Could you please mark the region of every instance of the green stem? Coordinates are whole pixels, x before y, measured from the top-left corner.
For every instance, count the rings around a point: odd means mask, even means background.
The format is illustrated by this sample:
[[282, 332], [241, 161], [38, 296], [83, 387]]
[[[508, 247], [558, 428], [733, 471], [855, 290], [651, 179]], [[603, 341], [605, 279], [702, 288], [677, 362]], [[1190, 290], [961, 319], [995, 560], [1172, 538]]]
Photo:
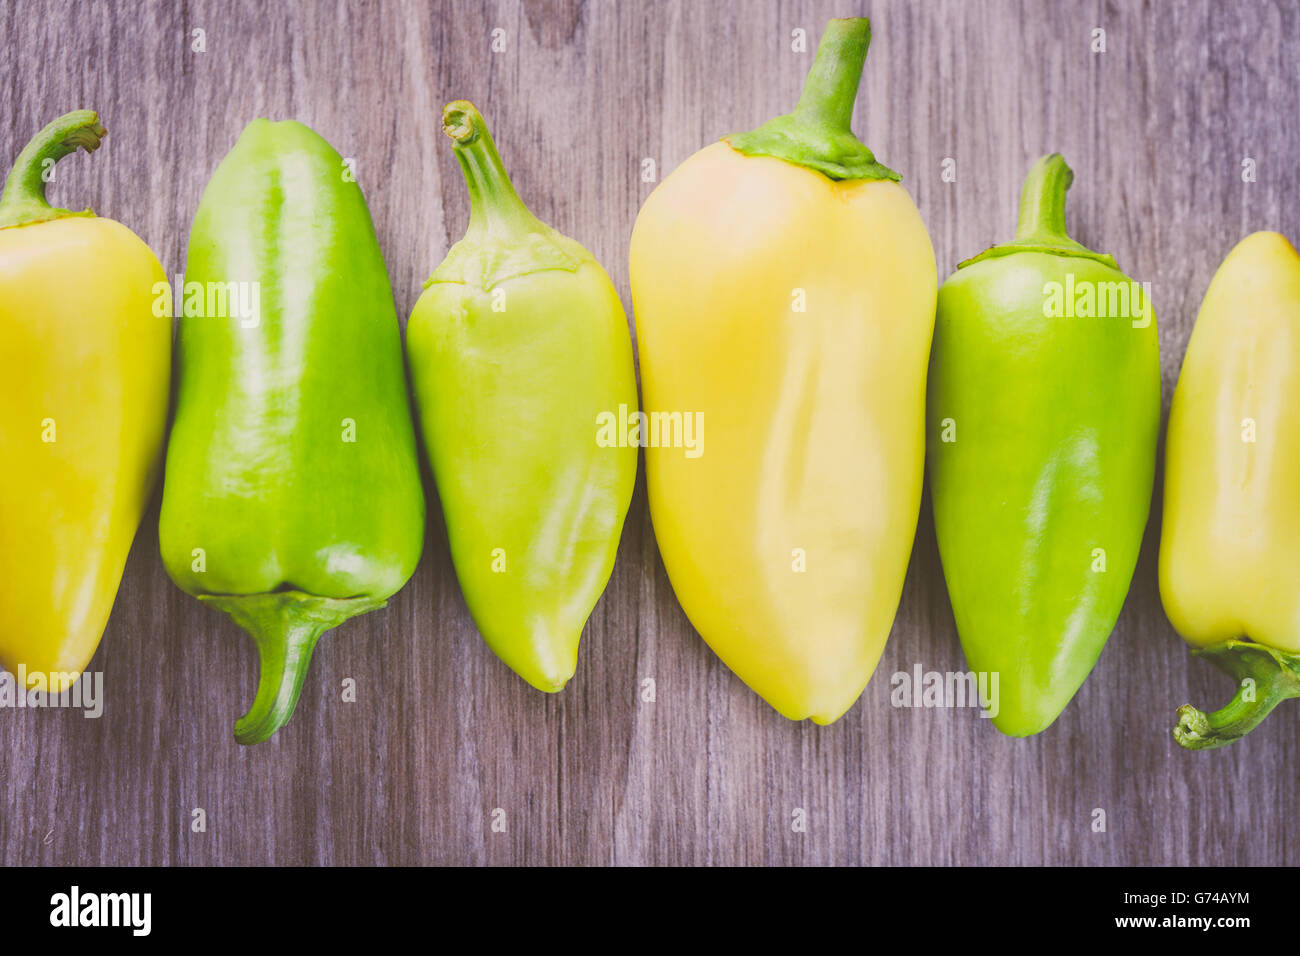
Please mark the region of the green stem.
[[825, 29], [801, 95], [793, 114], [802, 118], [805, 122], [826, 125], [845, 131], [850, 130], [854, 107], [871, 39], [870, 22], [868, 18], [831, 19]]
[[1224, 707], [1208, 715], [1189, 704], [1180, 707], [1174, 737], [1181, 746], [1194, 750], [1211, 749], [1227, 745], [1243, 737], [1255, 727], [1283, 700], [1300, 696], [1300, 657], [1249, 641], [1232, 640], [1195, 651], [1196, 656], [1204, 657], [1238, 681], [1237, 695]]
[[483, 117], [471, 102], [458, 99], [443, 108], [443, 130], [451, 140], [469, 192], [471, 216], [465, 236], [449, 250], [447, 256], [425, 283], [426, 288], [437, 282], [455, 282], [489, 290], [507, 279], [547, 270], [575, 271], [592, 258], [579, 244], [559, 234], [536, 217], [522, 201], [511, 182]]
[[252, 708], [236, 722], [235, 735], [239, 743], [249, 745], [266, 741], [290, 720], [294, 712], [316, 643], [322, 634], [354, 616], [384, 606], [385, 600], [369, 598], [341, 599], [323, 598], [295, 591], [251, 595], [199, 595], [201, 601], [225, 612], [252, 637], [259, 651], [260, 665], [258, 687]]
[[95, 216], [90, 209], [78, 212], [51, 207], [45, 195], [48, 172], [59, 160], [80, 148], [90, 153], [98, 148], [107, 131], [98, 121], [98, 114], [89, 110], [79, 110], [64, 115], [50, 123], [35, 136], [19, 154], [0, 194], [0, 228], [45, 221], [71, 216]]
[[1053, 153], [1041, 157], [1033, 166], [1025, 179], [1021, 194], [1016, 235], [1012, 241], [995, 246], [959, 264], [958, 269], [988, 259], [1024, 252], [1031, 252], [1096, 260], [1116, 269], [1117, 264], [1111, 255], [1094, 252], [1071, 238], [1066, 231], [1065, 218], [1066, 195], [1073, 181], [1073, 173], [1061, 154]]
[[1046, 245], [1067, 245], [1073, 243], [1066, 231], [1065, 220], [1066, 195], [1073, 181], [1073, 173], [1061, 154], [1055, 153], [1040, 158], [1031, 169], [1024, 182], [1021, 195], [1016, 240]]
[[899, 180], [899, 174], [877, 162], [872, 152], [851, 131], [852, 114], [871, 37], [870, 23], [867, 18], [832, 19], [827, 25], [798, 103], [791, 113], [773, 118], [754, 130], [725, 137], [730, 146], [745, 155], [773, 157], [818, 171], [835, 180], [884, 179]]
[[508, 175], [483, 117], [470, 101], [458, 100], [446, 105], [443, 110], [443, 131], [452, 141], [454, 152], [463, 172], [468, 189], [471, 209], [470, 230], [482, 230], [489, 233], [538, 231], [544, 228], [520, 198]]

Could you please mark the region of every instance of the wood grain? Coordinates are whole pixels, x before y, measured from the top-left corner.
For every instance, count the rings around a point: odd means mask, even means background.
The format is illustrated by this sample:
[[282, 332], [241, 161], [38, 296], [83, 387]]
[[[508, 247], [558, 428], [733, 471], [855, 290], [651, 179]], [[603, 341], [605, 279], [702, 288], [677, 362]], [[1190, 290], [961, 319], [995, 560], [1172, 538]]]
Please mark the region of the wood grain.
[[[251, 698], [257, 667], [252, 646], [229, 620], [176, 590], [158, 562], [156, 509], [144, 520], [93, 670], [104, 671], [108, 710], [99, 721], [62, 711], [0, 711], [0, 864], [1298, 864], [1300, 707], [1285, 705], [1245, 741], [1219, 752], [1184, 753], [1169, 736], [1176, 705], [1226, 701], [1230, 683], [1186, 652], [1158, 601], [1153, 522], [1123, 617], [1091, 678], [1053, 728], [1031, 740], [1004, 739], [971, 710], [892, 709], [889, 676], [900, 670], [964, 670], [926, 503], [895, 628], [876, 676], [855, 708], [830, 728], [788, 723], [748, 690], [706, 648], [680, 611], [656, 551], [641, 476], [610, 585], [589, 623], [577, 675], [563, 695], [542, 696], [511, 674], [480, 642], [459, 593], [436, 508], [419, 572], [386, 609], [352, 621], [322, 640], [294, 721], [269, 744], [241, 749], [230, 728]], [[437, 120], [444, 101], [469, 97], [485, 112], [520, 192], [542, 218], [586, 244], [606, 265], [628, 304], [627, 237], [650, 185], [639, 179], [642, 158], [655, 158], [660, 178], [699, 147], [793, 105], [812, 55], [790, 51], [791, 30], [805, 29], [813, 47], [828, 16], [869, 13], [875, 30], [856, 126], [884, 163], [901, 170], [934, 238], [940, 274], [1013, 231], [1021, 176], [1039, 153], [1061, 150], [1077, 171], [1068, 214], [1074, 235], [1154, 286], [1167, 405], [1199, 301], [1217, 263], [1246, 232], [1269, 227], [1299, 238], [1300, 6], [1288, 2], [672, 2], [256, 3], [225, 0], [113, 4], [0, 0], [0, 156], [6, 163], [37, 128], [69, 108], [98, 108], [111, 132], [103, 151], [61, 164], [56, 198], [126, 222], [156, 249], [169, 275], [181, 270], [189, 224], [208, 176], [251, 117], [299, 118], [357, 162], [403, 317], [468, 216], [465, 192]], [[204, 808], [208, 832], [191, 833], [191, 812]], [[1243, 158], [1257, 161], [1258, 181], [1242, 182]], [[1091, 831], [1094, 807], [1107, 811], [1107, 832]], [[1106, 52], [1090, 52], [1093, 28], [1105, 29]], [[358, 684], [358, 702], [341, 701], [342, 680]], [[643, 678], [656, 680], [654, 703], [639, 696]], [[807, 832], [791, 830], [795, 809], [807, 811]], [[493, 29], [505, 30], [505, 51], [490, 52]], [[206, 53], [192, 52], [193, 30], [205, 30]], [[505, 833], [490, 829], [493, 809], [504, 810]], [[956, 161], [956, 182], [941, 178], [946, 158]]]

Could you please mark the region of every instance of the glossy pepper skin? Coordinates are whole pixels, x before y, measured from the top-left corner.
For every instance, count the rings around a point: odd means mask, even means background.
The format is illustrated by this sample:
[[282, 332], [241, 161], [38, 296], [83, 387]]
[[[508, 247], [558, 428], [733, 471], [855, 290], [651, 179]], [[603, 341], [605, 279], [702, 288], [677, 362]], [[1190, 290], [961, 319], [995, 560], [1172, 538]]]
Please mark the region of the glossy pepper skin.
[[1092, 669], [1120, 614], [1136, 564], [1152, 491], [1160, 411], [1160, 375], [1155, 317], [1140, 285], [1129, 281], [1110, 256], [1091, 252], [1065, 234], [1065, 195], [1073, 175], [1060, 155], [1040, 158], [1025, 181], [1016, 238], [961, 264], [940, 289], [927, 411], [932, 499], [941, 559], [963, 649], [972, 671], [998, 675], [998, 699], [987, 704], [998, 730], [1017, 737], [1040, 733], [1056, 719]]
[[714, 651], [744, 682], [785, 717], [827, 724], [839, 719], [861, 694], [879, 660], [897, 608], [915, 530], [923, 481], [925, 381], [937, 282], [933, 248], [910, 195], [849, 129], [870, 32], [866, 19], [831, 20], [795, 112], [705, 148], [684, 162], [650, 195], [637, 219], [631, 242], [631, 278], [646, 411], [699, 416], [704, 438], [693, 458], [681, 447], [646, 447], [648, 491], [655, 534], [673, 589], [692, 624]]
[[1210, 749], [1231, 743], [1251, 731], [1283, 699], [1300, 696], [1300, 257], [1284, 236], [1260, 231], [1243, 239], [1224, 260], [1209, 286], [1195, 324], [1171, 406], [1167, 435], [1163, 524], [1160, 557], [1160, 586], [1164, 608], [1177, 631], [1204, 657], [1240, 683], [1236, 697], [1221, 710], [1207, 714], [1187, 704], [1179, 709], [1174, 738], [1188, 749]]
[[75, 149], [96, 150], [106, 132], [93, 111], [77, 111], [58, 118], [37, 134], [19, 156], [0, 196], [0, 462], [0, 581], [0, 664], [30, 688], [59, 694], [71, 686], [93, 657], [109, 617], [130, 546], [156, 481], [168, 410], [171, 337], [171, 314], [156, 308], [157, 284], [165, 282], [162, 267], [147, 245], [122, 224], [84, 212], [52, 208], [45, 198], [45, 170]]
[[619, 296], [601, 265], [583, 247], [539, 221], [525, 206], [509, 180], [483, 118], [472, 104], [459, 100], [444, 108], [443, 123], [470, 190], [471, 218], [467, 231], [426, 283], [408, 324], [407, 345], [425, 446], [441, 500], [457, 577], [478, 629], [492, 650], [530, 685], [547, 692], [560, 691], [575, 672], [581, 630], [609, 579], [637, 473], [637, 445], [600, 442], [600, 416], [636, 413], [637, 401], [629, 328]]
[[[315, 132], [297, 122], [252, 121], [206, 187], [190, 235], [185, 288], [205, 293], [197, 314], [180, 298], [177, 410], [167, 453], [160, 527], [162, 557], [168, 573], [182, 589], [230, 615], [257, 642], [262, 666], [253, 708], [236, 723], [236, 738], [247, 745], [267, 739], [291, 717], [318, 636], [353, 616], [382, 606], [412, 575], [422, 550], [424, 503], [391, 287], [363, 195], [337, 152]], [[228, 306], [206, 315], [209, 290], [230, 283], [256, 283], [258, 308], [254, 316]]]

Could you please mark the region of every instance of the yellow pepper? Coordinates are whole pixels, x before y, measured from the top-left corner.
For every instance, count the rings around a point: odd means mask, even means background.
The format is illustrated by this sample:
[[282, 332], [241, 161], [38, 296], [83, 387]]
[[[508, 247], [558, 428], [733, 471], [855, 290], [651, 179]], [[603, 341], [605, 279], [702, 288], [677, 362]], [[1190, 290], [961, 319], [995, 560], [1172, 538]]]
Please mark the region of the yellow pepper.
[[50, 207], [43, 193], [52, 164], [79, 147], [94, 151], [105, 131], [92, 111], [78, 111], [57, 119], [38, 134], [18, 158], [0, 200], [0, 462], [0, 582], [0, 664], [30, 690], [61, 693], [71, 687], [95, 653], [113, 604], [127, 555], [156, 478], [168, 407], [171, 321], [166, 308], [155, 308], [164, 270], [146, 244], [119, 222]]
[[785, 717], [831, 723], [852, 706], [873, 673], [893, 622], [913, 541], [922, 487], [926, 372], [935, 311], [937, 279], [933, 249], [920, 215], [895, 173], [881, 165], [848, 128], [871, 31], [865, 18], [830, 22], [795, 112], [705, 148], [682, 164], [648, 198], [633, 230], [630, 263], [645, 409], [648, 490], [655, 535], [676, 595], [696, 629], [728, 666]]
[[1300, 465], [1300, 256], [1287, 240], [1274, 232], [1258, 232], [1242, 240], [1223, 262], [1209, 286], [1197, 318], [1171, 406], [1166, 453], [1166, 481], [1160, 561], [1160, 585], [1164, 607], [1175, 629], [1205, 658], [1240, 682], [1236, 697], [1222, 709], [1208, 715], [1189, 705], [1180, 708], [1175, 738], [1188, 749], [1207, 749], [1228, 744], [1249, 732], [1284, 698], [1300, 696]]

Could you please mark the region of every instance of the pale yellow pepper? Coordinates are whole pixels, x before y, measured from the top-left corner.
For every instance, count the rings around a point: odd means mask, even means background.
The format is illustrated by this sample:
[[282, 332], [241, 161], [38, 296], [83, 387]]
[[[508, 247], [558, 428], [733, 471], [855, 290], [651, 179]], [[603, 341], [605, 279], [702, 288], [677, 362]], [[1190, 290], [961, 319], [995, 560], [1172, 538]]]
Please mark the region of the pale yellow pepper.
[[797, 110], [754, 131], [709, 146], [682, 164], [650, 196], [638, 217], [631, 244], [631, 273], [645, 409], [694, 424], [694, 449], [663, 432], [646, 449], [648, 493], [656, 538], [677, 597], [696, 629], [728, 666], [781, 714], [830, 724], [853, 705], [876, 667], [892, 625], [910, 555], [922, 489], [926, 369], [935, 313], [937, 274], [929, 236], [909, 195], [848, 129], [870, 31], [864, 19], [831, 22]]
[[1166, 451], [1165, 494], [1160, 559], [1160, 587], [1165, 610], [1175, 628], [1198, 652], [1239, 681], [1238, 696], [1222, 710], [1208, 715], [1190, 706], [1181, 707], [1175, 736], [1186, 748], [1199, 749], [1221, 746], [1245, 735], [1282, 699], [1300, 695], [1300, 575], [1300, 257], [1284, 236], [1260, 231], [1242, 240], [1219, 267], [1201, 305], [1171, 406]]
[[0, 462], [0, 648], [0, 664], [33, 690], [61, 693], [73, 684], [95, 653], [113, 604], [129, 549], [157, 476], [169, 396], [171, 320], [166, 308], [157, 307], [163, 269], [144, 241], [115, 221], [53, 208], [44, 200], [45, 169], [78, 147], [94, 150], [105, 131], [92, 111], [79, 111], [60, 118], [44, 129], [20, 155], [0, 197]]

